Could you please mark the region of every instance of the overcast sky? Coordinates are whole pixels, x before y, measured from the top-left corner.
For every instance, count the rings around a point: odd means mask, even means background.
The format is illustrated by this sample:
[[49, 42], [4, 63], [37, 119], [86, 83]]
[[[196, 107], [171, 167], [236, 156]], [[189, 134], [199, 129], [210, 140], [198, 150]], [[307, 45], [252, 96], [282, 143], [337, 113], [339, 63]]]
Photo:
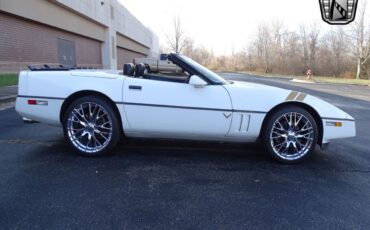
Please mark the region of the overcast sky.
[[126, 8], [138, 18], [142, 23], [150, 28], [158, 35], [161, 44], [166, 44], [166, 38], [165, 33], [171, 30], [171, 20], [176, 16], [180, 16], [187, 35], [193, 38], [196, 44], [200, 44], [212, 49], [218, 54], [228, 54], [232, 49], [239, 50], [246, 47], [247, 41], [254, 38], [257, 24], [262, 21], [267, 21], [275, 18], [282, 20], [291, 29], [296, 29], [300, 23], [311, 23], [315, 21], [321, 24], [324, 31], [331, 27], [322, 21], [319, 4], [319, 0], [120, 0]]

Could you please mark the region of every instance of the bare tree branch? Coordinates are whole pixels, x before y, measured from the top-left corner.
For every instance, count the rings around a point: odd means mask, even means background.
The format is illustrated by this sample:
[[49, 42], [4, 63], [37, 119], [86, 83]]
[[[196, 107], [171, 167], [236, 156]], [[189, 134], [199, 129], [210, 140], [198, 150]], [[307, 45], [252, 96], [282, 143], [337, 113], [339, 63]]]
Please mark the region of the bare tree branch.
[[182, 26], [182, 21], [180, 17], [174, 17], [172, 23], [173, 28], [172, 26], [173, 31], [170, 32], [172, 33], [166, 33], [165, 36], [166, 36], [168, 45], [171, 50], [176, 53], [181, 53], [181, 52], [189, 43], [189, 39], [186, 38], [185, 33]]

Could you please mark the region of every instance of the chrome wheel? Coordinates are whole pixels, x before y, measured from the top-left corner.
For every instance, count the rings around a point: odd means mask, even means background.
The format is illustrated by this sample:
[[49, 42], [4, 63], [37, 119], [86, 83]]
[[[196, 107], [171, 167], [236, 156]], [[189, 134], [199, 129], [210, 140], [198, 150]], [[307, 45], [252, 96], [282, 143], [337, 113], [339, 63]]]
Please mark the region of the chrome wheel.
[[92, 102], [84, 102], [74, 107], [71, 111], [68, 116], [67, 125], [67, 134], [69, 139], [74, 146], [79, 150], [87, 154], [91, 154], [99, 152], [105, 148], [110, 142], [112, 138], [113, 130], [113, 125], [112, 118], [106, 109], [100, 105], [96, 103]]
[[304, 115], [300, 113], [296, 112], [290, 112], [282, 115], [276, 119], [272, 126], [270, 134], [270, 143], [273, 150], [277, 156], [285, 160], [292, 161], [299, 159], [305, 156], [310, 150], [314, 142], [314, 136], [315, 134], [313, 125], [309, 119]]

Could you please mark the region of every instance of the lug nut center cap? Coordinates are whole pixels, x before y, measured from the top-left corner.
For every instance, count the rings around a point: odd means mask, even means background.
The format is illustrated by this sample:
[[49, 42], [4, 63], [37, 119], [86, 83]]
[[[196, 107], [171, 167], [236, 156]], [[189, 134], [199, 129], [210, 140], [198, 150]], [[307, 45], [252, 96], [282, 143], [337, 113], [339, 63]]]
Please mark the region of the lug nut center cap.
[[92, 123], [88, 123], [87, 127], [87, 131], [91, 133], [94, 132], [95, 128], [95, 125]]

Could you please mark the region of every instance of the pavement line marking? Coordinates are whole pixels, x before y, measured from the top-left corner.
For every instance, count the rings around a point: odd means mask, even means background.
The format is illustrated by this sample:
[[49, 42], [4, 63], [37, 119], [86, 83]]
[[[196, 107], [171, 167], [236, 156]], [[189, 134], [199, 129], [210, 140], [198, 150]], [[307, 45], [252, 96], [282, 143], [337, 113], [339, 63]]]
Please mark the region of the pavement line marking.
[[7, 140], [0, 140], [0, 143], [8, 144], [12, 144], [27, 145], [39, 145], [44, 146], [51, 147], [55, 144], [51, 142], [48, 142], [50, 143], [34, 140], [28, 140], [14, 139], [11, 139]]
[[1, 111], [15, 107], [15, 103], [13, 102], [9, 103], [1, 105], [0, 104], [1, 108], [0, 106], [0, 111]]

